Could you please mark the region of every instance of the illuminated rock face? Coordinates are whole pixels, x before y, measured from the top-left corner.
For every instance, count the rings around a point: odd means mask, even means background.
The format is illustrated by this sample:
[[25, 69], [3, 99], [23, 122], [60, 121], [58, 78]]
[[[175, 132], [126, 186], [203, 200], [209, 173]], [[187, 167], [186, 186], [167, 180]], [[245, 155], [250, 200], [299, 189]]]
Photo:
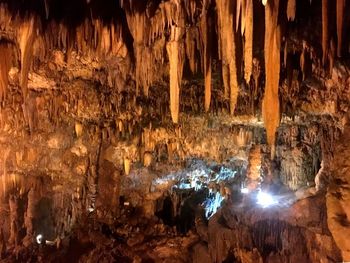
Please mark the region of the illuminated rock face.
[[[8, 262], [44, 259], [48, 262], [73, 258], [82, 262], [96, 262], [102, 258], [109, 262], [160, 262], [164, 261], [187, 262], [220, 262], [224, 261], [261, 262], [319, 262], [326, 257], [335, 261], [350, 260], [346, 237], [348, 220], [346, 182], [347, 137], [344, 128], [350, 99], [349, 50], [349, 6], [343, 1], [250, 0], [152, 1], [83, 1], [33, 0], [25, 3], [5, 0], [0, 2], [0, 261]], [[289, 199], [278, 200], [275, 206], [261, 208], [256, 202], [254, 189]], [[44, 245], [58, 247], [49, 253], [36, 247], [38, 236]], [[246, 196], [240, 193], [247, 182], [253, 182]], [[344, 131], [345, 136], [339, 146], [337, 141]], [[78, 247], [77, 254], [70, 252]]]
[[344, 135], [340, 139], [340, 143], [336, 146], [332, 170], [334, 174], [334, 181], [332, 182], [327, 190], [326, 200], [327, 210], [327, 221], [329, 229], [331, 232], [337, 245], [341, 251], [344, 261], [350, 261], [350, 246], [347, 237], [350, 233], [349, 227], [350, 221], [350, 210], [347, 204], [349, 201], [350, 196], [349, 190], [347, 187], [350, 179], [349, 172], [349, 162], [347, 157], [349, 153], [349, 146], [346, 142], [349, 137], [348, 130], [349, 132], [349, 124], [347, 124], [344, 131]]

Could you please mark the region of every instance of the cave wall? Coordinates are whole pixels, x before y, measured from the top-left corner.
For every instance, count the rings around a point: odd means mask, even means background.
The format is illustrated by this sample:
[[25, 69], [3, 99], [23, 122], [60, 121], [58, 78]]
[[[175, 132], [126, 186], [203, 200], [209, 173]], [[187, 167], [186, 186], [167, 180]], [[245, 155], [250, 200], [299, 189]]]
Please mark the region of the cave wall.
[[[196, 158], [223, 163], [234, 157], [249, 163], [250, 152], [256, 146], [261, 149], [262, 177], [280, 183], [294, 190], [313, 185], [317, 173], [322, 185], [327, 185], [333, 177], [329, 170], [334, 158], [335, 142], [343, 130], [350, 97], [349, 56], [349, 5], [348, 1], [224, 1], [107, 1], [103, 6], [97, 1], [28, 1], [24, 3], [2, 0], [0, 4], [0, 116], [1, 220], [2, 230], [0, 235], [3, 246], [13, 248], [20, 244], [29, 246], [40, 231], [49, 239], [63, 238], [86, 215], [94, 211], [99, 219], [110, 223], [119, 212], [119, 195], [134, 201], [133, 205], [142, 207], [148, 216], [154, 215], [156, 201], [169, 189], [159, 189], [152, 193], [149, 187], [153, 178], [174, 169], [180, 169], [188, 158]], [[128, 180], [139, 176], [142, 180]]]

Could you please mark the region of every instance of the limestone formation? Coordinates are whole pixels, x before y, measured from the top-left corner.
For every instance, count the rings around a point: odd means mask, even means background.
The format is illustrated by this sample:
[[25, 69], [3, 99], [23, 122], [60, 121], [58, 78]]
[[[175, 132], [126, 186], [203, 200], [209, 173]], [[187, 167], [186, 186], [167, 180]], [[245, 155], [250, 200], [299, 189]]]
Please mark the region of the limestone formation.
[[0, 0], [0, 262], [327, 262], [349, 262], [349, 140], [348, 114], [350, 102], [349, 23], [350, 6], [346, 0], [297, 1], [293, 0], [156, 0], [86, 1], [46, 0], [17, 1]]

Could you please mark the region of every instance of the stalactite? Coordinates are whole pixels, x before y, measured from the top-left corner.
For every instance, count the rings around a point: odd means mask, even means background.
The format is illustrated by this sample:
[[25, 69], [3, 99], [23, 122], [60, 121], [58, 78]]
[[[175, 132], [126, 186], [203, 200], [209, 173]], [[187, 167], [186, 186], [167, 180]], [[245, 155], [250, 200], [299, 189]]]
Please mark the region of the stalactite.
[[143, 156], [143, 163], [145, 167], [149, 167], [152, 163], [153, 156], [152, 153], [148, 152], [145, 152]]
[[32, 59], [33, 46], [34, 38], [34, 17], [31, 17], [31, 19], [26, 21], [23, 21], [19, 30], [18, 40], [21, 53], [21, 67], [20, 84], [22, 89], [23, 97], [26, 98], [27, 96], [28, 74]]
[[246, 8], [244, 37], [244, 76], [246, 83], [249, 83], [251, 77], [253, 64], [253, 11], [253, 0], [247, 0], [246, 3], [245, 8]]
[[222, 76], [224, 88], [224, 98], [227, 99], [229, 98], [230, 88], [230, 87], [229, 70], [227, 65], [222, 65]]
[[[243, 17], [243, 10], [242, 12], [244, 0], [236, 0], [236, 31], [238, 31], [239, 23], [240, 25], [239, 21], [242, 14], [242, 17]], [[241, 19], [241, 23], [242, 21], [244, 25], [244, 18], [242, 18]], [[241, 25], [243, 28], [245, 27]]]
[[265, 8], [265, 58], [266, 80], [265, 91], [262, 108], [263, 112], [263, 117], [266, 129], [268, 143], [271, 148], [271, 158], [274, 158], [275, 154], [275, 143], [276, 131], [279, 125], [280, 119], [280, 110], [278, 90], [279, 88], [280, 60], [280, 35], [278, 21], [279, 0], [269, 1]]
[[45, 11], [46, 19], [48, 19], [49, 15], [49, 3], [47, 1], [49, 0], [44, 0]]
[[145, 13], [138, 12], [134, 12], [128, 8], [126, 12], [128, 25], [131, 31], [134, 40], [135, 60], [136, 58], [135, 65], [135, 69], [136, 91], [138, 95], [140, 87], [142, 87], [148, 92], [148, 87], [143, 87], [143, 86], [147, 85], [144, 80], [143, 71], [142, 73], [143, 68], [148, 68], [141, 62], [143, 62], [142, 58], [145, 53], [143, 52], [148, 42], [148, 38], [145, 37], [150, 35], [147, 30], [150, 26], [146, 17]]
[[307, 50], [306, 49], [306, 43], [307, 42], [303, 41], [303, 49], [300, 56], [300, 66], [302, 74], [302, 79], [304, 82], [305, 78], [306, 71], [305, 66], [305, 58]]
[[285, 68], [287, 68], [287, 64], [288, 50], [288, 41], [289, 40], [285, 39], [284, 47], [283, 56], [283, 64]]
[[288, 0], [287, 7], [287, 17], [289, 21], [294, 21], [296, 12], [296, 0]]
[[328, 9], [329, 3], [328, 5], [328, 0], [322, 0], [322, 49], [323, 53], [322, 60], [323, 65], [325, 65], [328, 54]]
[[210, 18], [208, 14], [208, 10], [210, 2], [210, 0], [204, 0], [203, 3], [201, 18], [201, 25], [200, 23], [203, 48], [203, 54], [204, 60], [203, 58], [204, 64], [204, 72], [205, 84], [204, 82], [205, 90], [205, 111], [208, 112], [210, 107], [211, 97], [211, 90], [212, 70], [211, 66], [212, 61], [211, 56], [212, 37], [210, 29]]
[[337, 0], [336, 4], [337, 20], [337, 35], [338, 39], [337, 48], [337, 56], [341, 58], [342, 52], [343, 32], [344, 11], [345, 1], [346, 0]]
[[10, 69], [11, 65], [11, 56], [12, 56], [11, 52], [11, 48], [9, 44], [7, 43], [0, 43], [0, 56], [1, 60], [0, 65], [0, 101], [3, 101], [5, 98], [7, 93], [8, 83], [8, 73]]
[[129, 175], [130, 174], [130, 170], [131, 162], [129, 158], [124, 158], [124, 169], [125, 175]]
[[230, 111], [232, 115], [234, 113], [237, 101], [239, 89], [237, 77], [237, 72], [235, 48], [234, 13], [234, 3], [229, 0], [216, 0], [218, 20], [219, 47], [220, 53], [220, 57], [222, 61], [222, 68], [223, 80], [225, 87], [225, 91], [230, 91]]
[[186, 55], [189, 61], [190, 69], [193, 74], [196, 73], [197, 69], [196, 60], [196, 34], [197, 29], [193, 27], [193, 28], [188, 29], [186, 33]]
[[336, 46], [333, 39], [331, 39], [330, 44], [328, 59], [329, 59], [329, 72], [331, 76], [333, 70], [334, 64], [336, 53]]
[[174, 123], [178, 123], [179, 115], [179, 104], [180, 90], [184, 61], [184, 46], [182, 42], [181, 43], [181, 38], [183, 34], [183, 29], [179, 27], [172, 26], [171, 31], [171, 36], [170, 40], [167, 44], [167, 51], [169, 59], [170, 69], [169, 73], [170, 83], [170, 104], [171, 116]]
[[75, 125], [75, 133], [78, 138], [82, 136], [83, 132], [83, 126], [80, 122], [76, 122]]

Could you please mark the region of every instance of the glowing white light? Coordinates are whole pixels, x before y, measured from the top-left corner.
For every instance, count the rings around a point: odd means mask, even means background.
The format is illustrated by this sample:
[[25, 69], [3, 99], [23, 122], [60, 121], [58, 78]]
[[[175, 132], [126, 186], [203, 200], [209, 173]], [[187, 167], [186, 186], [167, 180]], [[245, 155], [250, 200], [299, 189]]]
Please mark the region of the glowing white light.
[[223, 200], [223, 198], [219, 192], [214, 193], [216, 194], [212, 194], [212, 196], [205, 201], [204, 204], [205, 214], [206, 218], [209, 218], [217, 212], [217, 211], [221, 206], [221, 204]]
[[262, 4], [265, 6], [267, 2], [267, 0], [262, 0]]
[[259, 191], [259, 193], [257, 195], [257, 204], [258, 204], [265, 208], [266, 207], [270, 206], [277, 203], [277, 201], [272, 198], [274, 197], [270, 195], [270, 194]]
[[43, 240], [43, 236], [40, 234], [36, 236], [36, 242], [39, 244], [41, 244]]
[[94, 211], [94, 208], [93, 207], [89, 207], [88, 210], [90, 213]]
[[249, 192], [249, 189], [247, 188], [242, 188], [241, 191], [241, 193], [246, 194], [250, 193]]

